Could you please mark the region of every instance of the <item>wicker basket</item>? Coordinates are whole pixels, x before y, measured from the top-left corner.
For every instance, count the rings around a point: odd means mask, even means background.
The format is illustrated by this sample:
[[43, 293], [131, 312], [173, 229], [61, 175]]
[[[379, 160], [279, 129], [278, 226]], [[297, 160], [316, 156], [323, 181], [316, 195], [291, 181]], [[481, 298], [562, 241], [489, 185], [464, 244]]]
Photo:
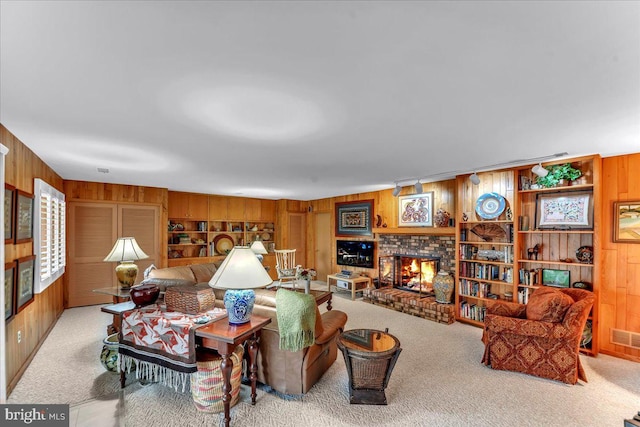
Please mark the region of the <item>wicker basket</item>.
[[[199, 351], [197, 357], [198, 357], [197, 364], [198, 371], [191, 375], [191, 388], [193, 400], [196, 407], [199, 411], [213, 413], [219, 413], [224, 411], [223, 396], [223, 381], [220, 367], [222, 358], [216, 353], [212, 352]], [[233, 407], [239, 399], [239, 395], [241, 383], [241, 379], [243, 352], [243, 345], [238, 345], [230, 358], [233, 362], [233, 367], [231, 375], [231, 394], [230, 407]]]
[[168, 311], [175, 311], [190, 314], [195, 314], [207, 311], [213, 309], [215, 304], [215, 295], [213, 289], [206, 285], [203, 286], [198, 285], [194, 286], [176, 286], [168, 287], [165, 294], [165, 302]]

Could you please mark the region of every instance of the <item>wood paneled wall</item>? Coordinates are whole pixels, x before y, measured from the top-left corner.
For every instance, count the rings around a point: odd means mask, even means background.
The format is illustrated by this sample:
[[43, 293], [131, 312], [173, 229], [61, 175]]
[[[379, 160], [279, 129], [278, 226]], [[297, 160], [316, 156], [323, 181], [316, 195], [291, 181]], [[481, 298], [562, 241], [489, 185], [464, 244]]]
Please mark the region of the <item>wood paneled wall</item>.
[[602, 172], [602, 208], [603, 231], [601, 240], [602, 268], [599, 311], [600, 327], [599, 331], [600, 352], [640, 362], [640, 350], [610, 343], [611, 329], [618, 329], [640, 334], [640, 244], [620, 243], [613, 243], [613, 204], [617, 201], [640, 200], [640, 154], [628, 155], [604, 158]]
[[[355, 194], [330, 198], [320, 199], [308, 202], [312, 212], [331, 212], [331, 229], [325, 231], [332, 236], [332, 254], [331, 265], [334, 273], [344, 268], [337, 265], [335, 250], [336, 246], [335, 225], [335, 204], [363, 200], [373, 200], [374, 206], [373, 218], [374, 226], [378, 215], [387, 227], [394, 228], [398, 226], [398, 199], [392, 195], [393, 189]], [[450, 213], [452, 218], [456, 218], [456, 183], [454, 179], [443, 181], [423, 184], [423, 192], [434, 192], [434, 210], [443, 209]], [[308, 221], [308, 228], [312, 229], [307, 234], [307, 259], [311, 264], [314, 260], [315, 234], [315, 225], [312, 221]], [[371, 277], [377, 277], [377, 270], [354, 268], [350, 268], [357, 273], [364, 273]], [[413, 185], [402, 188], [400, 195], [406, 195], [415, 193]], [[367, 236], [368, 241], [373, 237]]]
[[[67, 201], [73, 200], [113, 202], [139, 204], [150, 204], [160, 206], [161, 211], [160, 215], [159, 230], [160, 242], [168, 242], [168, 190], [164, 188], [149, 187], [129, 185], [112, 184], [93, 182], [67, 180], [64, 183], [64, 191]], [[156, 266], [162, 268], [167, 266], [167, 252], [163, 250], [161, 253], [160, 265]]]
[[[6, 341], [5, 345], [7, 365], [7, 391], [9, 395], [30, 361], [64, 309], [63, 302], [63, 280], [59, 279], [48, 287], [43, 293], [35, 295], [34, 301], [12, 319], [6, 326]], [[59, 190], [63, 192], [63, 180], [35, 154], [2, 125], [0, 125], [0, 142], [9, 149], [6, 159], [6, 166], [5, 175], [6, 183], [33, 195], [35, 178], [40, 178]], [[10, 262], [16, 259], [33, 254], [33, 243], [5, 244], [5, 262]], [[18, 344], [17, 337], [19, 330], [23, 339]]]

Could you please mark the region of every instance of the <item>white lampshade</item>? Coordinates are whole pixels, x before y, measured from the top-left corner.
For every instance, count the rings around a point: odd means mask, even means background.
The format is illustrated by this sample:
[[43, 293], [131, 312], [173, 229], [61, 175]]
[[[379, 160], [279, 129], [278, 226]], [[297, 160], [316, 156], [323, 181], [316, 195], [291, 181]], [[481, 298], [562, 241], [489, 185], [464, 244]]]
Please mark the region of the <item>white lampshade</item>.
[[265, 287], [273, 282], [273, 281], [250, 247], [242, 247], [236, 246], [231, 250], [213, 276], [208, 284], [212, 287], [226, 289], [244, 289], [261, 288]]
[[132, 261], [149, 258], [149, 256], [143, 252], [134, 237], [122, 237], [117, 239], [113, 248], [104, 260], [106, 262], [113, 262]]
[[256, 254], [258, 254], [263, 255], [268, 253], [264, 245], [261, 240], [256, 240], [251, 244], [250, 249]]

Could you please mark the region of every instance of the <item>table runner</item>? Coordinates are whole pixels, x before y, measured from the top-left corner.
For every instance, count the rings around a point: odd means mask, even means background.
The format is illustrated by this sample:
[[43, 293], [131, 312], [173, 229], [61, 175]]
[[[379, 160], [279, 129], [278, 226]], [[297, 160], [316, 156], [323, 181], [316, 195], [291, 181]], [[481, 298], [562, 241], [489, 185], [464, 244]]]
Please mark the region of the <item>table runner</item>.
[[[131, 310], [123, 313], [121, 331], [119, 337], [120, 370], [129, 373], [134, 364], [136, 368], [136, 379], [143, 378], [161, 383], [177, 390], [181, 385], [184, 393], [188, 375], [197, 371], [195, 343], [195, 329], [226, 316], [226, 310], [218, 308], [202, 313], [192, 315], [178, 312], [168, 312], [162, 307], [154, 304], [149, 306]], [[204, 315], [211, 319], [205, 322]]]

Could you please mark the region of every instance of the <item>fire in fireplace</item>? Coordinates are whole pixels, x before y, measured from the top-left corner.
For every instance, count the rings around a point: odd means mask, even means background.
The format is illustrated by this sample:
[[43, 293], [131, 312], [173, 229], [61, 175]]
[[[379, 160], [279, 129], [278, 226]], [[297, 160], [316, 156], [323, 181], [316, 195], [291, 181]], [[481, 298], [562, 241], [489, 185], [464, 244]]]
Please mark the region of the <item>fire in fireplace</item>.
[[380, 286], [391, 286], [395, 288], [426, 294], [433, 292], [433, 279], [439, 268], [440, 259], [436, 257], [425, 256], [421, 255], [410, 255], [398, 254], [398, 255], [379, 256], [379, 282]]

